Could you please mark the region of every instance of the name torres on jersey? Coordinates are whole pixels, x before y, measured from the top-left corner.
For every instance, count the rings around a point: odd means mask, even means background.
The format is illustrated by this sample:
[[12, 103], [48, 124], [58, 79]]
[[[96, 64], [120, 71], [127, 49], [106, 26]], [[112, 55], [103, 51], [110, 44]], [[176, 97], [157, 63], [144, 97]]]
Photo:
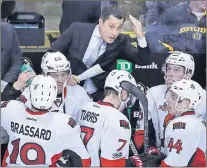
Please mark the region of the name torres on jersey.
[[99, 114], [94, 113], [96, 112], [85, 111], [87, 110], [82, 110], [82, 112], [80, 120], [84, 120], [89, 122], [96, 123], [98, 119], [99, 115]]

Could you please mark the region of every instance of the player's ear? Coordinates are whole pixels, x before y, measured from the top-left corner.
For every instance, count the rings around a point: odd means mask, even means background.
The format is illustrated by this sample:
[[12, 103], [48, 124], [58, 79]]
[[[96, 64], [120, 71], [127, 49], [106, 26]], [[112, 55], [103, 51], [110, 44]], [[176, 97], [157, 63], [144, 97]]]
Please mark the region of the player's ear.
[[100, 16], [99, 20], [99, 24], [103, 24], [103, 20]]

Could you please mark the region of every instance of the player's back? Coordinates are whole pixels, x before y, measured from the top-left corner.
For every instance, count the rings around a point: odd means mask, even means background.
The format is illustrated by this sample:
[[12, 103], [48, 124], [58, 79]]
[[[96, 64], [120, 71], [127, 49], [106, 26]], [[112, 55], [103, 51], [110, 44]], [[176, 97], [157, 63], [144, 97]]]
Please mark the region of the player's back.
[[[92, 162], [90, 166], [114, 166], [115, 163], [118, 166], [124, 166], [125, 162], [125, 158], [128, 158], [129, 144], [130, 139], [131, 135], [131, 127], [129, 122], [127, 118], [120, 112], [114, 108], [112, 104], [104, 102], [100, 102], [96, 103], [95, 102], [91, 102], [86, 104], [83, 108], [78, 121], [81, 127], [81, 135], [84, 143], [91, 157]], [[111, 165], [112, 161], [114, 161], [112, 165]]]
[[164, 161], [166, 165], [173, 166], [185, 166], [196, 167], [201, 166], [206, 167], [205, 151], [206, 149], [206, 129], [205, 124], [202, 118], [197, 116], [197, 115], [190, 114], [195, 112], [187, 112], [182, 114], [184, 115], [182, 116], [174, 119], [170, 122], [166, 128], [165, 135], [165, 139], [166, 153], [167, 157]]
[[11, 101], [7, 104], [5, 102], [2, 106], [1, 117], [1, 121], [2, 125], [8, 133], [10, 137], [7, 152], [6, 152], [3, 165], [5, 166], [8, 165], [12, 166], [19, 165], [47, 165], [45, 166], [53, 165], [54, 167], [56, 161], [58, 160], [61, 155], [61, 152], [66, 149], [72, 149], [74, 144], [69, 142], [72, 141], [72, 137], [78, 135], [78, 131], [74, 127], [77, 125], [73, 119], [68, 115], [60, 113], [38, 112], [33, 112], [30, 110], [25, 108], [24, 104], [18, 101]]

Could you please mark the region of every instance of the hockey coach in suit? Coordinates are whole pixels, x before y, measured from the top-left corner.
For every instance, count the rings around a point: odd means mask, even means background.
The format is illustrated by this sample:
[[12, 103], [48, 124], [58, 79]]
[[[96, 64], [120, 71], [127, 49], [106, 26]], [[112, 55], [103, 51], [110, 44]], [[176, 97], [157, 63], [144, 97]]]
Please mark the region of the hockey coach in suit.
[[129, 35], [120, 34], [123, 25], [125, 20], [125, 15], [121, 9], [117, 6], [108, 6], [103, 9], [98, 24], [80, 23], [72, 23], [70, 27], [54, 42], [49, 51], [59, 51], [66, 55], [71, 63], [72, 73], [80, 76], [74, 76], [76, 81], [85, 80], [83, 85], [87, 92], [93, 97], [94, 101], [103, 98], [103, 91], [105, 79], [109, 72], [114, 69], [117, 59], [124, 59], [130, 61], [135, 64], [144, 65], [150, 64], [149, 52], [144, 34], [142, 30], [142, 26], [141, 22], [137, 20], [132, 16], [130, 14], [129, 18], [132, 22], [134, 31], [137, 37], [138, 44], [138, 48], [135, 48], [131, 43]]
[[11, 24], [5, 22], [1, 22], [1, 80], [2, 80], [8, 83], [12, 83], [16, 81], [20, 73], [20, 68], [23, 63], [23, 59], [21, 50], [19, 44], [18, 38], [16, 32], [14, 28]]

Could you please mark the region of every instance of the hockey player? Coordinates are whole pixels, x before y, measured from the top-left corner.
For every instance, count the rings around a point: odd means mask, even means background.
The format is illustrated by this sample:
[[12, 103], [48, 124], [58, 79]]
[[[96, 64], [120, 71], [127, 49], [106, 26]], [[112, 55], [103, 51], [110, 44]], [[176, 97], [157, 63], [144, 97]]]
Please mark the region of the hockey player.
[[[68, 160], [73, 161], [73, 167], [74, 166], [90, 166], [90, 157], [84, 146], [81, 138], [80, 137], [80, 127], [70, 115], [59, 113], [54, 113], [48, 112], [57, 96], [57, 85], [55, 80], [49, 76], [38, 75], [33, 80], [29, 87], [30, 91], [31, 104], [31, 108], [25, 108], [24, 103], [14, 100], [4, 102], [1, 106], [1, 121], [2, 127], [6, 130], [10, 137], [7, 151], [4, 157], [3, 166], [13, 166], [17, 165], [21, 166], [28, 165], [51, 166], [56, 166], [56, 161], [62, 166], [71, 166]], [[78, 160], [78, 154], [82, 160], [82, 164], [76, 163], [73, 160]]]
[[162, 163], [161, 166], [165, 167], [168, 166], [172, 166], [177, 167], [182, 166], [182, 167], [186, 166], [193, 167], [206, 167], [206, 159], [205, 155], [206, 147], [206, 130], [205, 123], [202, 118], [197, 115], [195, 111], [199, 105], [202, 101], [203, 92], [201, 87], [196, 81], [182, 79], [182, 80], [175, 82], [171, 87], [169, 91], [166, 96], [166, 100], [168, 107], [168, 113], [176, 117], [176, 118], [171, 121], [167, 126], [165, 130], [165, 153], [167, 157]]
[[[206, 147], [206, 128], [205, 123], [202, 118], [197, 115], [194, 110], [198, 107], [202, 100], [202, 88], [197, 82], [190, 80], [183, 79], [174, 83], [173, 83], [169, 91], [166, 96], [167, 108], [170, 115], [176, 117], [166, 125], [165, 132], [165, 151], [166, 157], [161, 163], [160, 167], [206, 167], [206, 159], [205, 155]], [[159, 166], [157, 165], [153, 165], [154, 167]]]
[[91, 166], [108, 166], [112, 167], [117, 166], [121, 167], [144, 166], [140, 162], [139, 157], [135, 156], [128, 159], [129, 151], [129, 145], [131, 137], [131, 126], [126, 116], [122, 112], [124, 108], [131, 107], [134, 105], [136, 99], [130, 88], [124, 87], [122, 85], [123, 82], [130, 84], [136, 88], [136, 82], [132, 75], [126, 71], [120, 70], [114, 70], [109, 73], [106, 79], [105, 84], [105, 97], [102, 101], [94, 102], [90, 102], [86, 104], [83, 108], [78, 121], [81, 127], [81, 135], [84, 143], [91, 157]]
[[[58, 88], [58, 95], [56, 100], [55, 100], [53, 105], [50, 111], [53, 112], [57, 112], [66, 113], [70, 115], [76, 120], [79, 109], [85, 102], [92, 101], [83, 87], [79, 86], [80, 85], [70, 86], [66, 85], [66, 83], [67, 79], [71, 77], [71, 72], [70, 63], [67, 59], [62, 53], [58, 52], [48, 52], [43, 56], [41, 64], [42, 73], [51, 76], [56, 80]], [[31, 102], [29, 101], [29, 97], [30, 93], [29, 92], [29, 88], [27, 88], [22, 94], [20, 98], [28, 107], [31, 106]]]
[[[167, 90], [168, 91], [173, 83], [182, 79], [190, 80], [194, 73], [195, 65], [194, 60], [192, 56], [182, 52], [176, 51], [171, 53], [166, 60], [164, 68], [164, 73], [165, 85], [161, 85], [155, 86], [147, 90], [148, 108], [149, 114], [148, 112], [149, 120], [149, 147], [153, 154], [158, 152], [157, 146], [159, 149], [161, 146], [161, 150], [163, 153], [164, 141], [164, 136], [163, 134], [164, 128], [163, 126], [165, 118], [168, 114], [167, 110], [166, 97]], [[137, 122], [138, 127], [135, 133], [134, 138], [135, 143], [137, 148], [140, 149], [142, 148], [144, 139], [143, 131], [144, 127], [144, 121], [143, 119]], [[203, 117], [206, 113], [206, 91], [202, 89], [202, 101], [200, 105], [195, 109], [195, 113]]]

